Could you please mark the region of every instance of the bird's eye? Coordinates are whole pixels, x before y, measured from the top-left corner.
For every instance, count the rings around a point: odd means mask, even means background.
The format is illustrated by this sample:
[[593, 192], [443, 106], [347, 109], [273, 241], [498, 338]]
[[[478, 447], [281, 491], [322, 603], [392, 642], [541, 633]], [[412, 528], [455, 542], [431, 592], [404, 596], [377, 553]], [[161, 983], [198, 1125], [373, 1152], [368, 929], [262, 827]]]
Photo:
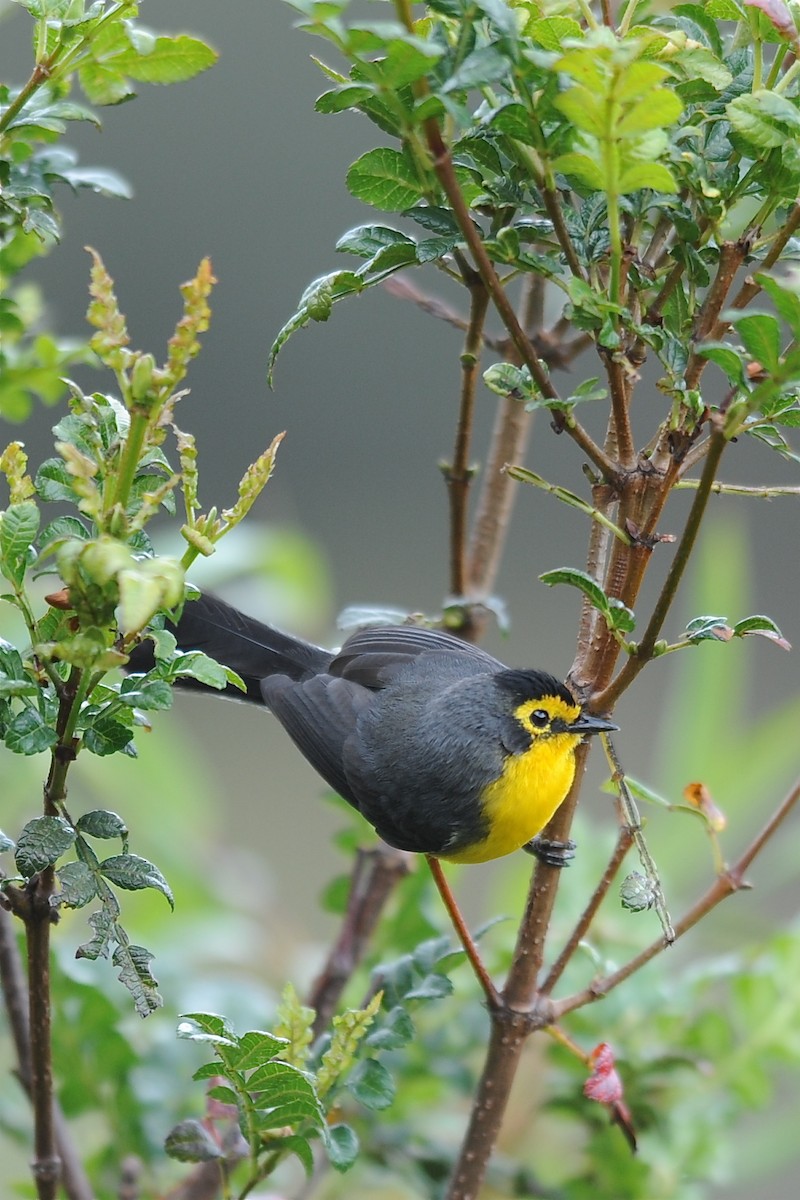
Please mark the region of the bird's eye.
[[538, 729], [543, 729], [550, 723], [550, 715], [545, 709], [539, 709], [537, 710], [533, 710], [530, 715], [530, 721], [533, 726]]

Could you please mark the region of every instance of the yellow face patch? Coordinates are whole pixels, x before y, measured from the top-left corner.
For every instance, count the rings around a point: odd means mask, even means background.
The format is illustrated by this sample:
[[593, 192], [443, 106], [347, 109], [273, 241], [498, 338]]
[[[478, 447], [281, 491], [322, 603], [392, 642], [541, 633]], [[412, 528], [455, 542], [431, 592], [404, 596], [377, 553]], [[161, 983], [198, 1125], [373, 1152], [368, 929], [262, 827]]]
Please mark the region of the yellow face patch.
[[581, 710], [557, 697], [526, 701], [514, 711], [514, 716], [532, 737], [531, 744], [524, 752], [507, 756], [501, 776], [485, 789], [481, 799], [490, 832], [484, 840], [455, 854], [441, 856], [455, 862], [483, 862], [515, 851], [534, 838], [549, 821], [566, 796], [573, 781], [575, 770], [574, 752], [581, 739], [581, 733], [552, 732], [552, 722], [561, 720], [568, 725], [577, 720]]

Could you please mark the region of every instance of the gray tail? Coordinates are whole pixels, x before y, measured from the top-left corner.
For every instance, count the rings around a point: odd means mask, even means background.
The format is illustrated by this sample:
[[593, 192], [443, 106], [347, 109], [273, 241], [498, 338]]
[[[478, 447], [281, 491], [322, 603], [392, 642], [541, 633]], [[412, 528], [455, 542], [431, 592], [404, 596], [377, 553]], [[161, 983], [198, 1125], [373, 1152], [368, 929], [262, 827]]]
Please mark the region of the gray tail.
[[[200, 650], [239, 674], [246, 684], [248, 700], [263, 703], [260, 680], [272, 675], [285, 675], [297, 682], [326, 671], [334, 655], [329, 651], [277, 630], [245, 614], [213, 595], [205, 594], [196, 600], [187, 602], [177, 626], [167, 626], [176, 637], [180, 651]], [[148, 641], [135, 649], [127, 669], [131, 671], [146, 671], [153, 665], [152, 642]], [[230, 696], [245, 699], [239, 689], [229, 688]], [[191, 679], [185, 681], [185, 686], [205, 688]]]

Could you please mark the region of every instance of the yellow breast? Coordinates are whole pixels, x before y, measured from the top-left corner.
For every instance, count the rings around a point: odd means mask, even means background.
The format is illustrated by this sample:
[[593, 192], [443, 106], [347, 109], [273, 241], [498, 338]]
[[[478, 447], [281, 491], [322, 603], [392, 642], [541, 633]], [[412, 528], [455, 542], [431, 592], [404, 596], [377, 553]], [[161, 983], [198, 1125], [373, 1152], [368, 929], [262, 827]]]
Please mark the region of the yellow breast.
[[482, 841], [451, 855], [443, 855], [448, 861], [467, 863], [484, 862], [516, 851], [539, 833], [563, 801], [573, 781], [575, 770], [574, 752], [581, 739], [578, 734], [560, 733], [534, 740], [528, 750], [519, 755], [511, 755], [506, 759], [502, 775], [485, 789], [483, 796], [483, 812], [488, 821], [489, 833]]

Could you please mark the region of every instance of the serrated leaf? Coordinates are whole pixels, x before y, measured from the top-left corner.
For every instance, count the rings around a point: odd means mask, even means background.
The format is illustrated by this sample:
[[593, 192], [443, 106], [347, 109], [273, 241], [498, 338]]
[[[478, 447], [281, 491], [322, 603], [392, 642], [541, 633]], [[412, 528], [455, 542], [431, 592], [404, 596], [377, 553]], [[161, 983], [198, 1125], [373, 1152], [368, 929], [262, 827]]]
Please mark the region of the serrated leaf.
[[140, 674], [128, 675], [120, 687], [119, 697], [120, 703], [146, 711], [165, 710], [172, 706], [173, 696], [171, 687], [165, 680], [149, 679], [144, 675]]
[[335, 246], [337, 251], [355, 254], [368, 259], [372, 257], [386, 247], [395, 245], [416, 246], [414, 240], [404, 233], [387, 226], [375, 225], [363, 225], [350, 230], [340, 237]]
[[431, 972], [427, 974], [404, 994], [405, 1000], [433, 1001], [445, 998], [451, 995], [453, 991], [453, 983], [447, 976], [436, 972]]
[[217, 61], [218, 55], [211, 47], [198, 39], [185, 35], [157, 37], [150, 43], [147, 53], [138, 53], [133, 47], [124, 53], [114, 56], [113, 65], [118, 71], [139, 81], [157, 84], [165, 84], [184, 81], [211, 67]]
[[422, 191], [413, 164], [405, 154], [392, 148], [380, 147], [363, 154], [347, 171], [346, 182], [349, 191], [356, 198], [385, 211], [401, 211], [421, 199]]
[[372, 1110], [381, 1110], [390, 1106], [394, 1100], [396, 1091], [394, 1080], [385, 1066], [376, 1059], [364, 1059], [357, 1066], [347, 1081], [348, 1089], [358, 1102]]
[[193, 1119], [186, 1119], [173, 1127], [167, 1135], [164, 1142], [164, 1148], [168, 1156], [182, 1162], [205, 1162], [223, 1157], [223, 1153], [209, 1132], [200, 1121]]
[[58, 868], [56, 874], [61, 888], [57, 898], [60, 905], [70, 908], [77, 909], [83, 907], [94, 899], [97, 893], [96, 883], [94, 876], [87, 866], [81, 861], [75, 861]]
[[232, 1047], [238, 1044], [233, 1028], [227, 1019], [217, 1014], [201, 1012], [192, 1012], [181, 1015], [177, 1029], [177, 1037], [199, 1042], [207, 1042], [225, 1047]]
[[163, 1000], [157, 990], [157, 983], [148, 966], [155, 956], [144, 947], [119, 944], [112, 955], [112, 963], [119, 969], [118, 978], [132, 995], [137, 1013], [144, 1018], [162, 1006]]
[[[615, 135], [620, 136], [642, 133], [654, 129], [663, 129], [675, 122], [683, 111], [683, 104], [678, 96], [667, 88], [659, 87], [654, 89], [648, 89], [646, 96], [642, 101], [631, 106], [618, 121], [614, 128]], [[647, 63], [636, 64], [642, 68], [655, 68], [657, 64]], [[659, 75], [663, 75], [663, 70], [658, 68]]]
[[111, 942], [115, 940], [116, 936], [115, 918], [106, 906], [90, 914], [87, 921], [94, 932], [94, 936], [90, 941], [79, 946], [76, 952], [76, 959], [86, 958], [93, 961], [100, 957], [107, 957]]
[[608, 602], [610, 615], [610, 619], [609, 624], [612, 629], [624, 633], [628, 633], [634, 631], [636, 624], [636, 619], [632, 610], [625, 605], [621, 600], [614, 598], [609, 598]]
[[74, 843], [76, 834], [73, 828], [64, 818], [56, 816], [43, 816], [34, 819], [25, 825], [18, 840], [15, 855], [15, 860], [18, 871], [26, 879], [56, 862]]
[[128, 829], [121, 817], [109, 810], [91, 810], [81, 815], [76, 822], [77, 829], [82, 833], [98, 839], [112, 839], [118, 837], [124, 840], [128, 837]]
[[63, 460], [59, 458], [51, 458], [42, 463], [36, 475], [35, 482], [36, 491], [43, 501], [51, 502], [74, 501], [75, 495], [72, 485], [72, 478]]
[[725, 112], [733, 128], [751, 145], [762, 151], [781, 146], [789, 139], [800, 137], [800, 113], [789, 99], [771, 90], [761, 88], [751, 93], [738, 96], [728, 103]]
[[171, 908], [174, 908], [174, 897], [166, 880], [158, 868], [148, 860], [138, 855], [127, 853], [107, 858], [100, 863], [100, 869], [103, 875], [117, 886], [126, 890], [138, 890], [151, 888], [160, 892], [165, 896]]
[[83, 744], [86, 749], [97, 756], [105, 756], [125, 750], [131, 742], [132, 738], [131, 730], [128, 726], [112, 717], [101, 714], [85, 732], [83, 736]]
[[341, 1123], [323, 1129], [325, 1144], [329, 1160], [334, 1169], [340, 1172], [345, 1172], [352, 1166], [356, 1159], [359, 1151], [359, 1143], [356, 1133], [349, 1125]]
[[281, 1053], [288, 1044], [286, 1039], [264, 1031], [248, 1031], [239, 1038], [237, 1051], [231, 1054], [228, 1059], [229, 1065], [238, 1071], [245, 1071], [253, 1069], [262, 1065]]
[[604, 615], [611, 625], [613, 619], [609, 604], [609, 600], [598, 583], [585, 572], [574, 568], [559, 568], [540, 575], [540, 580], [549, 586], [564, 584], [574, 587], [581, 591], [593, 606]]
[[5, 576], [16, 583], [20, 583], [23, 578], [28, 558], [28, 553], [37, 535], [40, 522], [40, 512], [35, 502], [28, 500], [17, 504], [13, 504], [0, 514], [0, 565]]
[[7, 748], [15, 753], [29, 756], [49, 750], [58, 742], [58, 736], [55, 730], [45, 723], [37, 710], [27, 707], [13, 716], [6, 726], [4, 737]]

